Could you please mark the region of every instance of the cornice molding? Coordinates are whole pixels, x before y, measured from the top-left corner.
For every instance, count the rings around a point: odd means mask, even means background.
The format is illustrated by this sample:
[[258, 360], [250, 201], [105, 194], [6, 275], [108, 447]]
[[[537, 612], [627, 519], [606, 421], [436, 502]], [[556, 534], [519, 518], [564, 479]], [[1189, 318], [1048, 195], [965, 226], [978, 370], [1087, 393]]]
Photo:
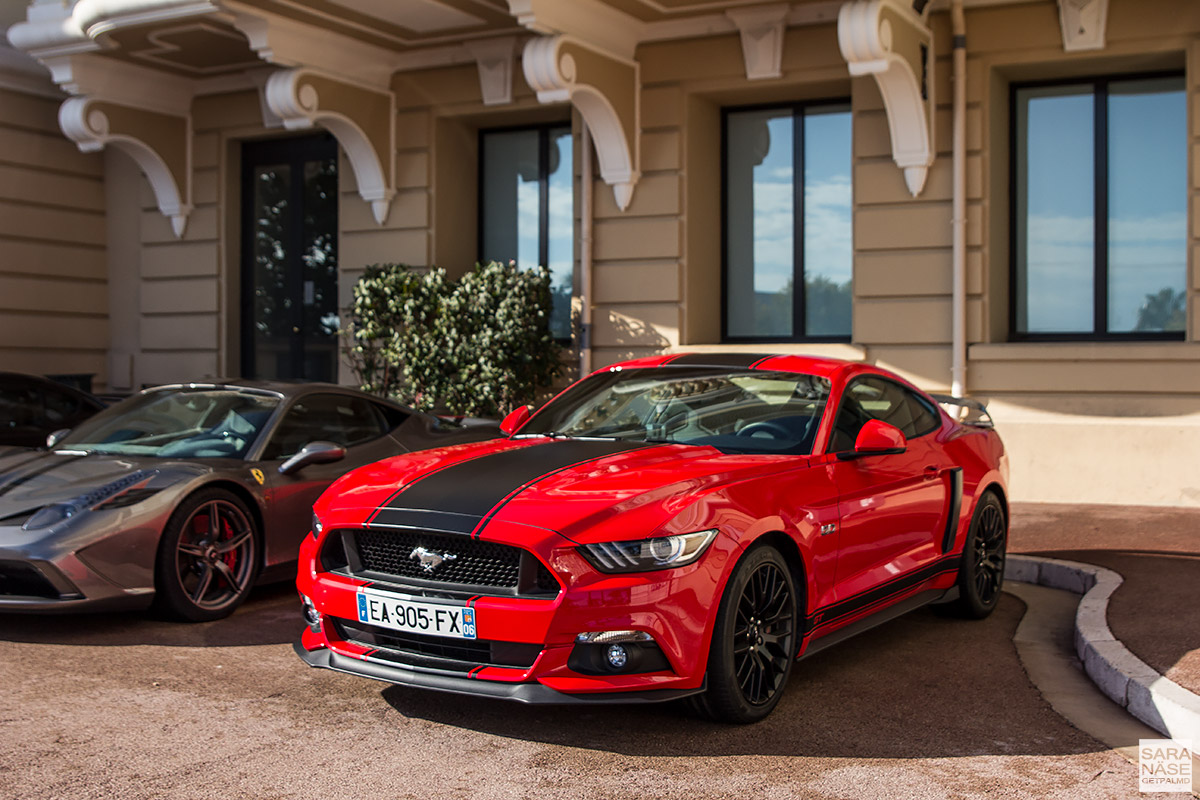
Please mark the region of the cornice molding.
[[349, 83], [311, 69], [298, 68], [278, 71], [267, 79], [265, 86], [266, 104], [288, 130], [305, 129], [319, 125], [332, 133], [345, 150], [354, 172], [360, 196], [370, 204], [377, 223], [382, 225], [387, 217], [391, 201], [396, 193], [394, 174], [395, 144], [395, 100], [391, 91], [377, 91]]
[[935, 159], [934, 134], [934, 62], [932, 33], [910, 5], [894, 0], [852, 0], [842, 6], [838, 19], [839, 47], [852, 76], [873, 76], [884, 101], [892, 144], [893, 160], [903, 171], [907, 187], [914, 198], [923, 190], [929, 168]]
[[533, 38], [524, 48], [522, 63], [526, 81], [536, 92], [540, 103], [570, 102], [578, 109], [589, 129], [597, 152], [601, 177], [612, 187], [617, 206], [622, 210], [627, 208], [640, 175], [640, 79], [638, 63], [619, 59], [565, 36]]
[[247, 37], [252, 48], [264, 62], [290, 68], [314, 69], [342, 80], [383, 90], [388, 88], [400, 62], [400, 54], [356, 39], [232, 0], [221, 0], [220, 5], [227, 13], [222, 17]]
[[522, 26], [536, 33], [551, 37], [563, 35], [571, 36], [595, 49], [608, 53], [619, 59], [631, 60], [638, 43], [645, 39], [647, 26], [645, 22], [596, 0], [507, 0], [510, 11]]

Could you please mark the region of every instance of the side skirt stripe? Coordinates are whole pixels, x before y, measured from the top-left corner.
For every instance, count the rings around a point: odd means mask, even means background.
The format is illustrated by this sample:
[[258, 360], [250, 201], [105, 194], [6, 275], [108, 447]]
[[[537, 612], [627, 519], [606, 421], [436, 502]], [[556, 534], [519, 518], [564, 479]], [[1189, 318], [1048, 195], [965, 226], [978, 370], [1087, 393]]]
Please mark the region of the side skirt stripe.
[[809, 635], [818, 628], [825, 627], [911, 589], [944, 573], [958, 571], [962, 556], [956, 555], [949, 557], [943, 557], [931, 564], [896, 578], [886, 583], [817, 610], [806, 616], [804, 626], [804, 635]]

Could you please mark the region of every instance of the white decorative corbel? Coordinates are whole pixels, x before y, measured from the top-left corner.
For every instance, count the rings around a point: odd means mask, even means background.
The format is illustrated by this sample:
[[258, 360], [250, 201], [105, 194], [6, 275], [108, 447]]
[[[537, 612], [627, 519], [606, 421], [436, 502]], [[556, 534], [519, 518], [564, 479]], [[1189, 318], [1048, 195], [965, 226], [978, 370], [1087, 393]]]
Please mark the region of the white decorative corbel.
[[783, 77], [781, 67], [786, 18], [790, 10], [788, 3], [744, 9], [730, 9], [724, 13], [739, 29], [747, 79], [753, 80]]
[[169, 219], [176, 237], [182, 237], [192, 205], [191, 198], [191, 118], [150, 111], [84, 96], [70, 97], [59, 108], [59, 122], [61, 129], [84, 152], [94, 152], [110, 145], [131, 156], [149, 180], [160, 212]]
[[627, 208], [640, 173], [640, 126], [639, 109], [640, 87], [638, 64], [596, 50], [566, 36], [532, 38], [524, 47], [522, 63], [526, 79], [541, 103], [571, 102], [579, 111], [590, 131], [596, 147], [601, 177], [612, 187], [617, 205], [621, 210]]
[[464, 46], [475, 60], [478, 68], [482, 95], [484, 104], [488, 106], [510, 104], [513, 98], [513, 67], [515, 59], [516, 41], [515, 35], [498, 38], [465, 41]]
[[894, 0], [852, 0], [841, 7], [838, 18], [839, 46], [853, 76], [873, 75], [884, 101], [892, 144], [893, 160], [903, 171], [907, 187], [915, 198], [924, 187], [928, 171], [934, 160], [934, 65], [932, 33], [910, 5]]
[[1068, 52], [1103, 49], [1105, 45], [1108, 0], [1058, 0], [1064, 50]]
[[267, 104], [288, 129], [304, 129], [318, 125], [330, 131], [346, 151], [356, 178], [360, 196], [371, 205], [375, 220], [382, 225], [387, 216], [391, 201], [396, 193], [394, 175], [395, 141], [395, 108], [393, 94], [353, 84], [308, 69], [296, 68], [276, 72], [267, 80], [265, 91]]

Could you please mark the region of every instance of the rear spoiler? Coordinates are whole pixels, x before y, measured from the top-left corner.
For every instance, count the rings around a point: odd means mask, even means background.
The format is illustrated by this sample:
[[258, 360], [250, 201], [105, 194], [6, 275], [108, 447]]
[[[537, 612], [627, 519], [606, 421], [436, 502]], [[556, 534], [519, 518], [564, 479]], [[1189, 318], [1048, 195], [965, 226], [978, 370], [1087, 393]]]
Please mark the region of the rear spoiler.
[[929, 394], [933, 399], [943, 406], [952, 419], [961, 424], [984, 429], [994, 429], [994, 423], [983, 403], [974, 399], [954, 397], [949, 394]]

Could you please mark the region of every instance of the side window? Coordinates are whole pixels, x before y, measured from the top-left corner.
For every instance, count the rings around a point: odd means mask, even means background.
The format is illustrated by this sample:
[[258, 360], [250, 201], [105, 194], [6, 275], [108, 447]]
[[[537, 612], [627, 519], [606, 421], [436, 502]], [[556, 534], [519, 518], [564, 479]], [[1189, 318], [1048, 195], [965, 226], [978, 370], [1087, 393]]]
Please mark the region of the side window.
[[51, 423], [65, 423], [79, 411], [80, 402], [75, 398], [64, 393], [52, 391], [44, 391], [45, 416]]
[[32, 389], [18, 385], [0, 386], [0, 425], [11, 427], [29, 426], [41, 423], [42, 402], [36, 391]]
[[292, 456], [305, 445], [314, 441], [329, 441], [347, 448], [385, 435], [389, 429], [383, 416], [371, 402], [359, 398], [333, 394], [320, 394], [302, 399], [290, 408], [273, 434], [263, 454], [264, 461]]
[[865, 377], [854, 381], [846, 390], [836, 418], [828, 452], [841, 452], [851, 450], [860, 430], [868, 420], [876, 419], [898, 428], [909, 439], [925, 435], [940, 427], [940, 418], [935, 410], [927, 405], [920, 397], [904, 387], [891, 381], [873, 377]]

